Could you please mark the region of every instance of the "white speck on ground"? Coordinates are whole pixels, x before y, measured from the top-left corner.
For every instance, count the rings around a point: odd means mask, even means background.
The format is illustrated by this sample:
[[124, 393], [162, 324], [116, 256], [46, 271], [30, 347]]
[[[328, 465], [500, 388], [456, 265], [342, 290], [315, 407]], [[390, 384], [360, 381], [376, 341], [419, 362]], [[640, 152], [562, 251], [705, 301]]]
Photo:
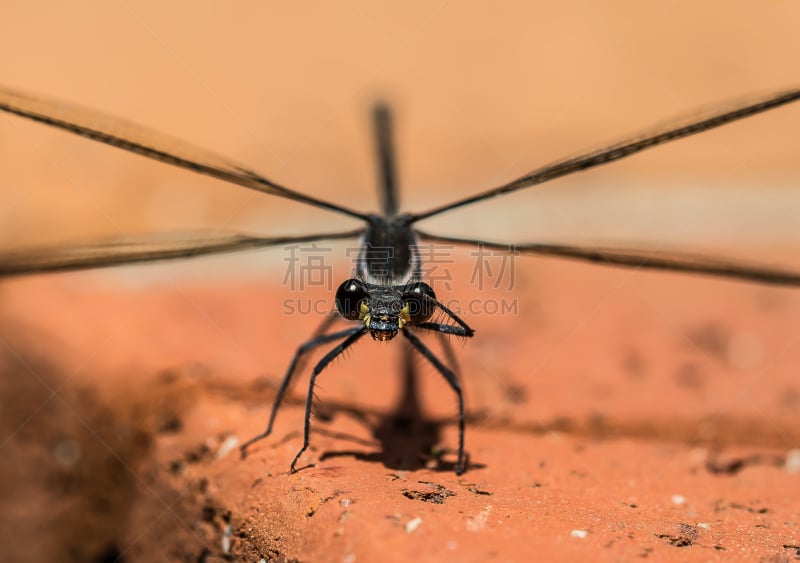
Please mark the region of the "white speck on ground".
[[412, 533], [420, 526], [422, 522], [422, 518], [416, 517], [407, 522], [404, 528], [406, 533]]
[[238, 437], [230, 434], [223, 442], [218, 449], [215, 455], [215, 459], [220, 459], [225, 456], [233, 450], [238, 447], [239, 443]]
[[786, 470], [790, 473], [800, 473], [800, 449], [793, 449], [788, 452], [786, 457], [785, 466]]
[[231, 545], [230, 543], [230, 539], [232, 535], [232, 529], [231, 525], [227, 525], [224, 531], [221, 541], [221, 548], [224, 554], [230, 554], [230, 549]]
[[583, 538], [587, 537], [588, 533], [589, 532], [585, 530], [581, 530], [575, 529], [570, 532], [571, 537], [583, 539]]
[[674, 494], [671, 496], [671, 500], [673, 504], [680, 505], [686, 504], [686, 498], [682, 495], [678, 494]]
[[492, 509], [488, 504], [479, 514], [473, 517], [468, 517], [466, 525], [468, 531], [476, 531], [480, 530], [485, 526]]

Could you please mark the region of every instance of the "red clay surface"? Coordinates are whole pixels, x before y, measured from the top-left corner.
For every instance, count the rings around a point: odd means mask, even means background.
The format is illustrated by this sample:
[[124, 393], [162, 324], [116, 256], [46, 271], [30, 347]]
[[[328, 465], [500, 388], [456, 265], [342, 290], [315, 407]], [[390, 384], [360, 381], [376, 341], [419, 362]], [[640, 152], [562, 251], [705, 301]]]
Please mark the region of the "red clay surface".
[[[294, 348], [315, 326], [310, 318], [285, 317], [279, 307], [288, 291], [253, 283], [116, 291], [82, 288], [92, 278], [75, 274], [9, 282], [3, 286], [4, 427], [13, 432], [5, 449], [3, 540], [15, 560], [41, 560], [68, 553], [76, 560], [243, 560], [361, 561], [381, 558], [466, 561], [547, 559], [660, 560], [793, 560], [800, 547], [797, 501], [800, 490], [797, 460], [798, 348], [792, 332], [800, 315], [800, 297], [790, 291], [766, 289], [752, 285], [635, 273], [539, 261], [520, 268], [519, 315], [472, 317], [478, 334], [459, 351], [467, 397], [469, 470], [459, 478], [452, 471], [456, 440], [453, 397], [429, 366], [419, 370], [418, 398], [401, 408], [399, 353], [403, 344], [363, 342], [322, 377], [311, 447], [301, 460], [304, 469], [293, 476], [286, 471], [299, 446], [306, 372], [280, 413], [274, 434], [241, 461], [234, 446], [262, 429], [275, 386]], [[38, 528], [43, 536], [33, 544], [15, 540]], [[326, 297], [320, 290], [287, 296]], [[412, 422], [395, 422], [404, 411]]]

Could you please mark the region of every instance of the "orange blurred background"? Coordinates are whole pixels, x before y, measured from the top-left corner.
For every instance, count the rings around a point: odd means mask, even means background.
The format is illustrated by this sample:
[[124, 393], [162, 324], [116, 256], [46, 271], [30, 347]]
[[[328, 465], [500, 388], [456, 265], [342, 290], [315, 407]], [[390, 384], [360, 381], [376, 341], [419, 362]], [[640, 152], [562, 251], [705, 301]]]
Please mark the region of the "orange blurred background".
[[[755, 11], [751, 1], [644, 3], [634, 1], [539, 3], [492, 6], [482, 3], [406, 3], [402, 9], [358, 3], [307, 3], [142, 2], [6, 3], [0, 29], [0, 81], [7, 86], [48, 94], [131, 119], [234, 158], [284, 185], [361, 209], [376, 210], [376, 177], [367, 108], [377, 98], [387, 99], [395, 109], [403, 209], [417, 210], [506, 182], [547, 162], [706, 106], [797, 84], [800, 4], [781, 1]], [[690, 251], [700, 239], [725, 243], [794, 244], [800, 200], [796, 186], [800, 173], [796, 134], [800, 127], [800, 106], [795, 105], [643, 154], [628, 160], [429, 222], [440, 230], [488, 236], [526, 240], [599, 240], [670, 243]], [[0, 214], [0, 239], [4, 248], [109, 234], [178, 229], [226, 228], [273, 234], [350, 226], [347, 219], [223, 184], [9, 116], [0, 116], [0, 163], [3, 205]]]

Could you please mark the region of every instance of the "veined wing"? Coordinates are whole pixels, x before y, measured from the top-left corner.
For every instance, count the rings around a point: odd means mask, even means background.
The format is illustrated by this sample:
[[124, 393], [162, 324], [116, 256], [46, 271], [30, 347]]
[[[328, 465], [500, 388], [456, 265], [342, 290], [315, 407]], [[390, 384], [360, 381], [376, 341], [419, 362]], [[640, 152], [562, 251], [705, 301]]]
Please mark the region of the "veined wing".
[[671, 122], [604, 147], [558, 161], [537, 169], [509, 183], [445, 205], [421, 213], [411, 214], [411, 221], [414, 222], [483, 200], [547, 182], [554, 179], [621, 159], [649, 148], [715, 128], [795, 101], [800, 100], [800, 89], [791, 89], [721, 108], [694, 115], [690, 118]]
[[184, 233], [105, 239], [92, 242], [36, 248], [0, 253], [0, 277], [108, 267], [137, 263], [189, 258], [213, 254], [218, 254], [258, 248], [323, 240], [352, 239], [361, 236], [363, 229], [343, 232], [297, 236], [273, 237], [262, 237], [236, 233]]
[[169, 164], [220, 179], [237, 185], [337, 212], [366, 221], [366, 215], [335, 204], [294, 191], [269, 180], [255, 172], [211, 152], [136, 124], [67, 102], [38, 96], [0, 86], [0, 110], [17, 115]]
[[557, 257], [594, 263], [595, 264], [646, 270], [658, 270], [691, 273], [750, 281], [765, 284], [788, 286], [800, 286], [800, 270], [785, 269], [777, 268], [767, 265], [734, 260], [726, 260], [702, 254], [684, 253], [589, 245], [566, 245], [533, 243], [513, 244], [435, 235], [417, 231], [423, 240], [434, 242], [474, 246], [503, 251], [513, 251], [525, 254]]

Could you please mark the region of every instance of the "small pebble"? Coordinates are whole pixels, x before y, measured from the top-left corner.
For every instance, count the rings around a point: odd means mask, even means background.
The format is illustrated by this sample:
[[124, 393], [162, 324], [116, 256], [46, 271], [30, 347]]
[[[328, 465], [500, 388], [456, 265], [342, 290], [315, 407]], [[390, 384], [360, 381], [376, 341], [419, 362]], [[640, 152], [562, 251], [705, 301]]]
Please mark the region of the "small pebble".
[[699, 528], [706, 529], [706, 530], [710, 528], [710, 526], [709, 524], [705, 522], [700, 522], [702, 523], [698, 523], [697, 526]]
[[800, 449], [793, 449], [788, 452], [786, 457], [785, 466], [786, 470], [790, 473], [800, 473]]
[[687, 504], [686, 503], [686, 498], [682, 495], [678, 494], [674, 494], [671, 496], [671, 500], [674, 504], [679, 505]]
[[233, 450], [238, 447], [239, 441], [237, 437], [233, 435], [228, 435], [218, 449], [215, 455], [215, 459], [220, 459], [225, 456]]
[[404, 528], [406, 533], [412, 533], [420, 526], [422, 522], [422, 518], [417, 517], [410, 520], [406, 523]]
[[352, 503], [351, 499], [347, 498], [343, 498], [345, 499], [341, 499], [340, 503], [343, 508], [348, 508], [351, 504]]
[[231, 525], [227, 525], [224, 531], [223, 536], [221, 542], [221, 548], [224, 554], [229, 554], [231, 546], [230, 539], [232, 535], [232, 529]]
[[588, 536], [588, 531], [584, 530], [578, 530], [576, 529], [571, 531], [570, 535], [573, 537], [582, 539]]

